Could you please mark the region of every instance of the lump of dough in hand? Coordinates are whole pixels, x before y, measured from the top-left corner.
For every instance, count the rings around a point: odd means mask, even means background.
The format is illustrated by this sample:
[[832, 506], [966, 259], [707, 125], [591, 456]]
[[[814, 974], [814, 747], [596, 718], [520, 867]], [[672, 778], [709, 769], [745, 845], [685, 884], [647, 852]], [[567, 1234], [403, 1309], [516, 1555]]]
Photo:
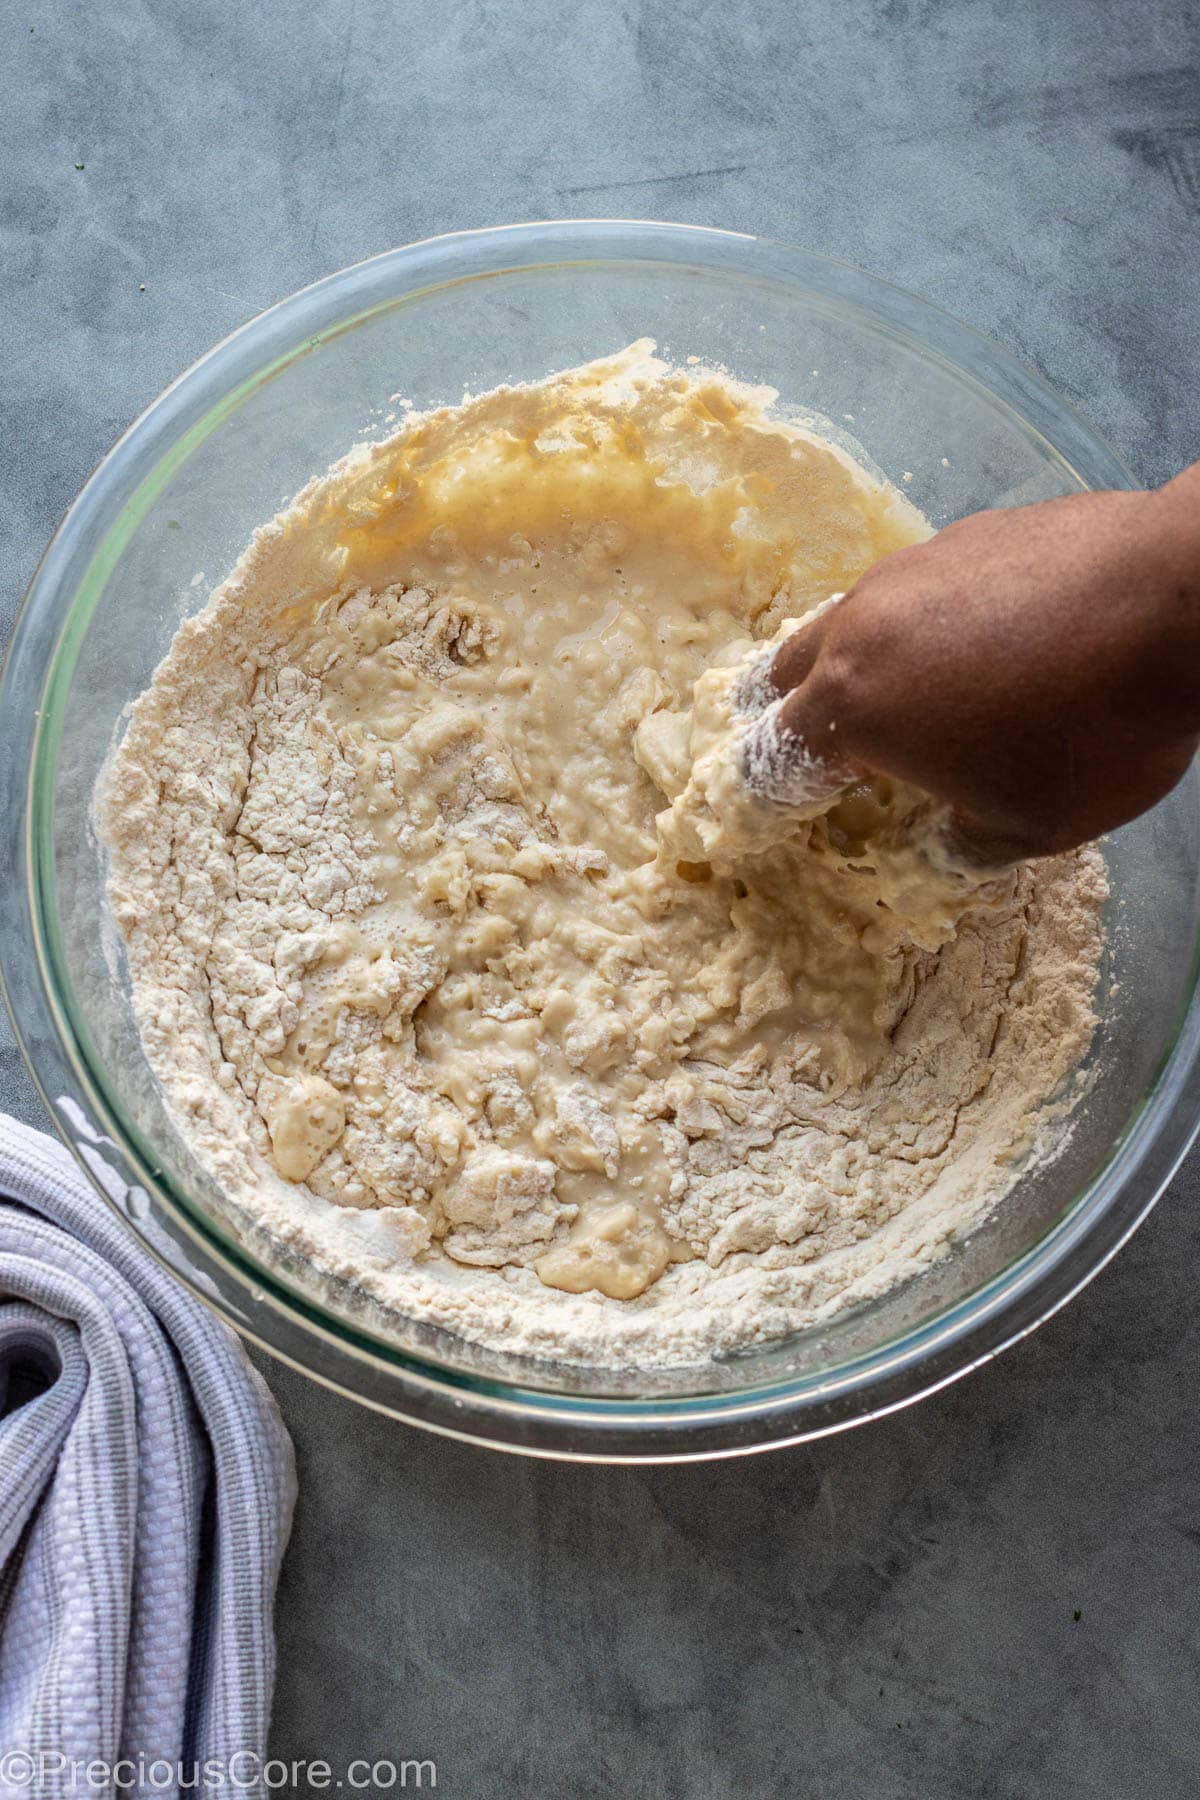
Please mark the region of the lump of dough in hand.
[[265, 1115], [276, 1167], [284, 1178], [293, 1182], [304, 1182], [341, 1136], [345, 1126], [345, 1105], [341, 1094], [323, 1077], [309, 1074], [272, 1083], [266, 1099]]
[[779, 645], [829, 605], [828, 601], [804, 619], [785, 619], [771, 639], [747, 644], [735, 659], [732, 645], [695, 681], [691, 708], [679, 713], [655, 713], [642, 722], [635, 737], [635, 757], [672, 804], [655, 819], [664, 862], [710, 863], [719, 873], [731, 873], [745, 857], [769, 852], [789, 830], [828, 811], [851, 782], [844, 765], [821, 761], [797, 738], [781, 733], [776, 721], [789, 696], [775, 694], [766, 672]]

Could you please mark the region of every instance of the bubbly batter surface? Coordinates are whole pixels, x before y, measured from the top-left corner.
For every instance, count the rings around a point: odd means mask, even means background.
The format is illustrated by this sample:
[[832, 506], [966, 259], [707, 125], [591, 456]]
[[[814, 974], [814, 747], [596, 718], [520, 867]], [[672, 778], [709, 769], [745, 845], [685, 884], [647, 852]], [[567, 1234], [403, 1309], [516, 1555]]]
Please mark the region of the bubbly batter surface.
[[146, 1049], [194, 1151], [217, 1173], [232, 1213], [408, 1314], [517, 1349], [589, 1361], [679, 1361], [795, 1327], [911, 1273], [995, 1200], [1089, 1036], [1104, 876], [1092, 851], [978, 885], [928, 876], [910, 841], [924, 797], [883, 782], [853, 790], [784, 829], [723, 840], [692, 777], [707, 715], [754, 644], [845, 588], [886, 552], [928, 535], [920, 514], [831, 443], [773, 417], [769, 392], [658, 363], [644, 343], [599, 364], [411, 419], [391, 441], [354, 452], [259, 533], [231, 578], [183, 628], [133, 717], [100, 799], [114, 911], [124, 934]]

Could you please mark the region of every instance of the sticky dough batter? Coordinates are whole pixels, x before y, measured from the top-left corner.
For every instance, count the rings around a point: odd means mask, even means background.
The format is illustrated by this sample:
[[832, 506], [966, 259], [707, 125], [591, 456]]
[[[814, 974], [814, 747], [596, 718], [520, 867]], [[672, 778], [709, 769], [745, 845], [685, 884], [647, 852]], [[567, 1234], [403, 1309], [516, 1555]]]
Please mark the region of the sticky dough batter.
[[764, 638], [801, 620], [888, 551], [928, 535], [918, 512], [834, 445], [768, 411], [774, 396], [709, 372], [668, 370], [643, 343], [606, 361], [409, 420], [389, 442], [355, 451], [260, 532], [232, 576], [185, 625], [134, 714], [100, 796], [100, 819], [145, 1047], [184, 1134], [244, 1229], [362, 1287], [403, 1314], [529, 1352], [585, 1361], [687, 1360], [794, 1327], [912, 1273], [993, 1202], [1089, 1037], [1104, 877], [1092, 852], [976, 884], [930, 871], [913, 844], [925, 797], [881, 782], [793, 809], [785, 828], [730, 835], [728, 753], [719, 793], [692, 778], [730, 719], [731, 671], [752, 669]]

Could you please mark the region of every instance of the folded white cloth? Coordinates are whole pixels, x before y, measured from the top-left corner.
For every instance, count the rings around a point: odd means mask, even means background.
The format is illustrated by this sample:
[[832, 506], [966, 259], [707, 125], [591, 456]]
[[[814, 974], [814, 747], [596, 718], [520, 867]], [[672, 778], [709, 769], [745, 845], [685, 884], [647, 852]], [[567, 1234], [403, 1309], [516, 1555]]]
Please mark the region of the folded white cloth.
[[0, 1114], [0, 1796], [36, 1797], [227, 1792], [259, 1797], [274, 1670], [273, 1597], [296, 1491], [291, 1443], [269, 1392], [233, 1334], [150, 1257], [54, 1141]]

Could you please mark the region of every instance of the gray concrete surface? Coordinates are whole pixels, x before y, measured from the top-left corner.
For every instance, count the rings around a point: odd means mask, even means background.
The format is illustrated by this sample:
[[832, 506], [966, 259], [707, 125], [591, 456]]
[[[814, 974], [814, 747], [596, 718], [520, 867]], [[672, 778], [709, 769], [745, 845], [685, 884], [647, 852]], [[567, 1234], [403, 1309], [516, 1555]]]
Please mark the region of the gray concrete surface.
[[[4, 0], [0, 10], [0, 341], [3, 351], [0, 625], [6, 621], [55, 521], [109, 442], [180, 368], [251, 313], [316, 276], [387, 246], [438, 230], [551, 215], [647, 215], [755, 229], [840, 254], [929, 295], [1021, 351], [1082, 408], [1148, 481], [1200, 454], [1200, 13], [1182, 0], [576, 0], [391, 0], [258, 1], [108, 0], [101, 6]], [[1137, 1240], [1068, 1312], [988, 1370], [904, 1416], [826, 1444], [723, 1467], [630, 1472], [520, 1464], [431, 1439], [364, 1414], [284, 1371], [269, 1371], [297, 1441], [304, 1490], [279, 1602], [280, 1670], [273, 1748], [284, 1758], [435, 1757], [439, 1792], [459, 1796], [788, 1796], [790, 1800], [1184, 1800], [1200, 1788], [1200, 1433], [1196, 1413], [1200, 1162], [1193, 1159]], [[34, 1095], [6, 1036], [0, 1046], [0, 1105], [36, 1119]]]

